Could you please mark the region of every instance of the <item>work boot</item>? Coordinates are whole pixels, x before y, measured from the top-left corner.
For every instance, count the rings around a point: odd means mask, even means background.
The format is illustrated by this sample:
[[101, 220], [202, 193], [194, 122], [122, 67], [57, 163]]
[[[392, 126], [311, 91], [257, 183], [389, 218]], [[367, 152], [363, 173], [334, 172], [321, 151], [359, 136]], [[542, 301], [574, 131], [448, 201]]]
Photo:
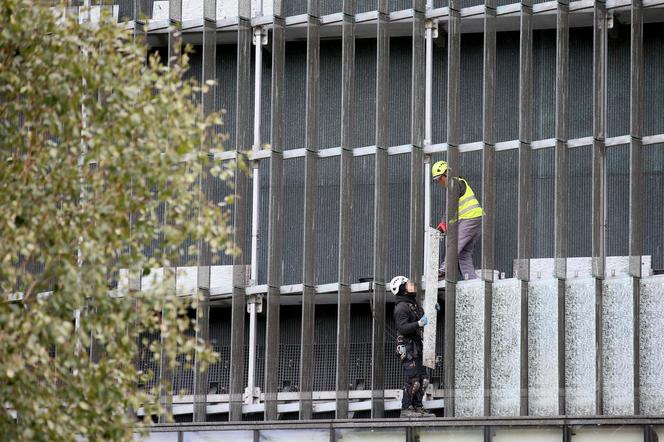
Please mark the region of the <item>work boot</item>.
[[410, 407], [401, 410], [400, 418], [417, 418], [422, 417], [420, 413], [418, 413], [412, 406], [408, 406]]
[[420, 417], [430, 418], [432, 417], [436, 417], [436, 415], [432, 413], [431, 413], [422, 406], [417, 406], [419, 407], [415, 407], [415, 412], [419, 414]]

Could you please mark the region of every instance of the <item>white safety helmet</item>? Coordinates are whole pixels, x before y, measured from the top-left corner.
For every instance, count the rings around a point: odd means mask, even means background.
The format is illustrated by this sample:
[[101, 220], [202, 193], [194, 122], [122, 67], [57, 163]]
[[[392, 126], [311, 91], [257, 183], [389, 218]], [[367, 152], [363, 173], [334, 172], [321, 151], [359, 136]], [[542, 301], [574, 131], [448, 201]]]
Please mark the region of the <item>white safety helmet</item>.
[[392, 295], [396, 295], [399, 291], [400, 286], [405, 283], [408, 282], [408, 278], [404, 276], [398, 275], [400, 276], [396, 276], [390, 281], [389, 285], [390, 291], [394, 294]]

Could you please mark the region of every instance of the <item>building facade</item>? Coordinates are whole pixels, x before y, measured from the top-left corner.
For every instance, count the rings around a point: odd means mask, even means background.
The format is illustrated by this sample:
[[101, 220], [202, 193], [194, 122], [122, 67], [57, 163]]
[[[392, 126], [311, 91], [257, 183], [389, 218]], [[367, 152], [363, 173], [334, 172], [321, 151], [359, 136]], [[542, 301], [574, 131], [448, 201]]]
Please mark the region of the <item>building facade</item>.
[[[211, 153], [216, 161], [232, 161], [244, 154], [253, 166], [252, 174], [237, 173], [233, 188], [211, 180], [206, 185], [210, 198], [220, 201], [234, 194], [235, 241], [244, 252], [238, 257], [209, 257], [197, 271], [198, 288], [207, 296], [209, 315], [199, 311], [199, 324], [221, 358], [205, 375], [183, 370], [175, 373], [173, 409], [180, 426], [158, 426], [154, 440], [272, 440], [380, 438], [386, 440], [656, 440], [664, 435], [664, 355], [659, 345], [664, 334], [664, 277], [658, 276], [664, 265], [664, 4], [661, 0], [514, 2], [369, 0], [261, 2], [208, 0], [190, 2], [174, 1], [119, 2], [118, 9], [136, 35], [167, 56], [179, 37], [194, 46], [189, 75], [218, 84], [200, 99], [204, 113], [224, 109], [225, 151]], [[442, 419], [436, 422], [387, 420], [398, 415], [403, 380], [394, 350], [393, 301], [384, 286], [397, 273], [421, 282], [426, 261], [424, 229], [454, 209], [444, 191], [429, 184], [430, 164], [447, 159], [452, 175], [467, 178], [485, 209], [482, 240], [473, 257], [482, 279], [472, 282], [451, 271], [439, 285], [439, 299], [444, 306], [437, 323], [436, 362], [427, 396], [430, 406]], [[452, 228], [440, 249], [454, 265], [456, 232]], [[161, 372], [147, 350], [140, 357], [141, 368]], [[217, 271], [228, 275], [223, 288], [213, 283]]]

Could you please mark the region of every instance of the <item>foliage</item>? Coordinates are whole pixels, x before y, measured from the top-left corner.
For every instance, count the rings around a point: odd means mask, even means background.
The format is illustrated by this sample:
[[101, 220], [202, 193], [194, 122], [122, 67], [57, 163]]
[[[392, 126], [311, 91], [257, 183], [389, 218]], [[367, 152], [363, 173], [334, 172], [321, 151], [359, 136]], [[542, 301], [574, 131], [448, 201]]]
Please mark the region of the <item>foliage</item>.
[[137, 411], [144, 408], [146, 416], [163, 414], [158, 398], [159, 384], [146, 391], [136, 381], [149, 382], [150, 373], [138, 373], [134, 363], [138, 348], [148, 345], [158, 361], [160, 345], [141, 338], [160, 331], [171, 370], [176, 370], [176, 355], [191, 354], [198, 345], [204, 362], [212, 362], [216, 354], [184, 333], [192, 325], [186, 311], [199, 301], [176, 296], [168, 287], [173, 285], [172, 278], [149, 291], [135, 292], [115, 287], [122, 268], [133, 274], [147, 273], [146, 269], [172, 266], [180, 262], [196, 266], [196, 252], [203, 239], [212, 252], [231, 250], [227, 202], [218, 205], [206, 199], [201, 184], [207, 178], [230, 182], [231, 170], [209, 164], [201, 146], [220, 148], [218, 113], [204, 118], [195, 97], [209, 88], [186, 79], [187, 55], [164, 65], [124, 29], [106, 18], [97, 24], [78, 24], [75, 19], [56, 16], [53, 9], [24, 0], [0, 0], [0, 207], [4, 208], [0, 223], [0, 396], [0, 433], [4, 439], [21, 441], [92, 440], [131, 440]]

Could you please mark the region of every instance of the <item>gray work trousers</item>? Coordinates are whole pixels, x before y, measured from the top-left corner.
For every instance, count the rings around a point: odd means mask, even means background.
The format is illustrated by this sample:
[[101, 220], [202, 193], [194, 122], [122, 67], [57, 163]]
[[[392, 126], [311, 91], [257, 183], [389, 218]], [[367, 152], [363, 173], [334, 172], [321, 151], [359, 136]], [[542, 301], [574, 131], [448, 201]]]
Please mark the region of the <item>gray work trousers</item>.
[[[477, 277], [473, 261], [473, 251], [475, 246], [481, 235], [482, 217], [471, 219], [463, 219], [458, 222], [458, 261], [460, 273], [459, 280], [468, 279], [476, 279]], [[444, 273], [445, 271], [445, 260], [443, 260], [439, 270]]]

